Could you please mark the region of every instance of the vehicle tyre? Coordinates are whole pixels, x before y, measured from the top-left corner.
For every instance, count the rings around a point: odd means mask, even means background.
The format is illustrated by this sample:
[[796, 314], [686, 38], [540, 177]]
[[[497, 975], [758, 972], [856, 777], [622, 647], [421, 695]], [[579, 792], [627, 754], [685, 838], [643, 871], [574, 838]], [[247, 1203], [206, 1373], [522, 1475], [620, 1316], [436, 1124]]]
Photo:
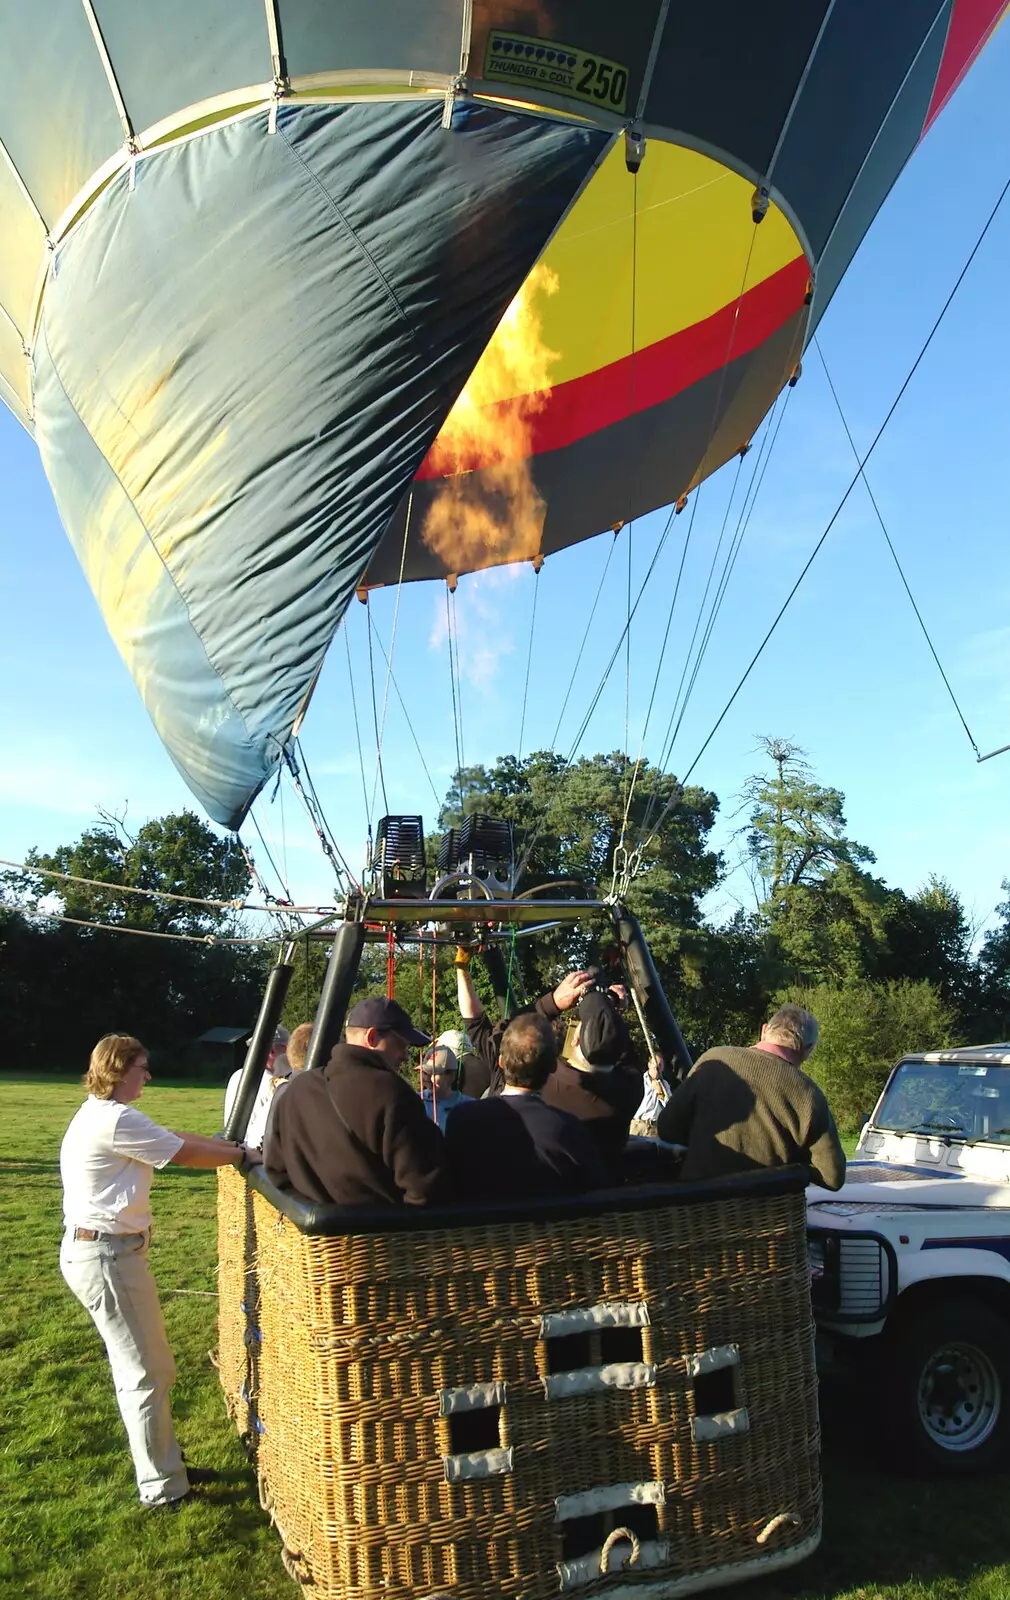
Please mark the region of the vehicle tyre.
[[1010, 1446], [1010, 1322], [980, 1301], [967, 1297], [949, 1305], [910, 1306], [903, 1314], [900, 1309], [883, 1335], [880, 1357], [881, 1399], [889, 1446], [898, 1463], [907, 1470], [963, 1476], [995, 1467]]

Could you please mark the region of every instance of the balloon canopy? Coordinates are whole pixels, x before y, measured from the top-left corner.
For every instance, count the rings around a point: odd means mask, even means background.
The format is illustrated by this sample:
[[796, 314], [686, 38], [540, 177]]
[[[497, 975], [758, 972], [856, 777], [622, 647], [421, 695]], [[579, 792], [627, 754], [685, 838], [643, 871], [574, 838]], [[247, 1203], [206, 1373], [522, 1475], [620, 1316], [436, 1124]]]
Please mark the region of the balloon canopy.
[[212, 818], [235, 827], [281, 757], [305, 708], [328, 645], [356, 589], [540, 557], [679, 498], [743, 447], [798, 364], [804, 344], [896, 175], [1001, 18], [1006, 0], [728, 0], [719, 7], [683, 0], [337, 0], [0, 0], [0, 31], [8, 72], [0, 108], [0, 394], [35, 436], [65, 526], [110, 629], [172, 758]]

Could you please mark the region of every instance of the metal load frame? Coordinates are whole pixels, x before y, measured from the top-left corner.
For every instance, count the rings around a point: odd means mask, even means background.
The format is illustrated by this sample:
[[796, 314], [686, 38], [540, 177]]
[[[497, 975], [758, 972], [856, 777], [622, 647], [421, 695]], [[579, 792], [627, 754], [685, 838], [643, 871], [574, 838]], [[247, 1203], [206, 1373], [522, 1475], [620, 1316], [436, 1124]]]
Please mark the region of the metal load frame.
[[[510, 899], [494, 898], [482, 879], [456, 872], [438, 882], [427, 899], [350, 897], [343, 908], [289, 938], [268, 977], [257, 1022], [248, 1047], [239, 1090], [225, 1128], [227, 1139], [243, 1138], [293, 973], [297, 944], [304, 939], [332, 941], [304, 1070], [322, 1069], [340, 1038], [366, 942], [383, 940], [394, 925], [413, 927], [427, 945], [456, 945], [452, 930], [481, 925], [486, 931], [486, 944], [481, 954], [503, 1009], [510, 1000], [500, 944], [597, 917], [611, 920], [618, 941], [623, 966], [641, 1018], [653, 1036], [674, 1078], [685, 1076], [693, 1064], [676, 1019], [663, 990], [649, 947], [637, 918], [621, 902], [549, 898], [542, 892], [569, 886], [547, 883]], [[421, 930], [432, 925], [450, 932], [423, 934]], [[479, 890], [486, 898], [460, 898]], [[459, 891], [451, 899], [443, 897], [449, 889]]]

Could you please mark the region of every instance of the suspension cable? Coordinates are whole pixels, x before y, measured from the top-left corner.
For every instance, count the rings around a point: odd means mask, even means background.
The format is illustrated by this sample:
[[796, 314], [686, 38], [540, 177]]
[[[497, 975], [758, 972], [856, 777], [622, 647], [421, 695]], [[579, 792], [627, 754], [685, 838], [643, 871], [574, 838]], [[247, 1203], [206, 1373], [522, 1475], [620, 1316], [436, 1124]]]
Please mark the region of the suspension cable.
[[[893, 561], [926, 643], [957, 715], [963, 727], [977, 760], [981, 760], [981, 754], [952, 688], [910, 587], [896, 550], [886, 526], [878, 503], [865, 473], [860, 466], [860, 476]], [[844, 413], [836, 388], [828, 368], [820, 342], [815, 335], [813, 342], [816, 349], [836, 407], [854, 457], [859, 462], [858, 450]]]
[[459, 718], [459, 730], [461, 763], [465, 765], [465, 737], [462, 686], [462, 675], [458, 620], [456, 608], [456, 590], [454, 587], [450, 592], [451, 623], [454, 643], [454, 660]]
[[345, 613], [343, 630], [345, 641], [352, 709], [360, 771], [363, 800], [363, 808], [367, 824], [369, 820], [369, 811], [367, 785], [365, 774], [363, 750], [356, 699], [347, 618]]
[[556, 744], [558, 735], [571, 694], [577, 674], [590, 634], [620, 530], [619, 524], [613, 531], [613, 538], [607, 553], [606, 559], [580, 646], [576, 658], [572, 673], [551, 740], [552, 749]]
[[[382, 793], [385, 815], [389, 812], [381, 754], [382, 745], [377, 706], [373, 651], [373, 626], [369, 596], [366, 590], [365, 602], [368, 627], [368, 655], [373, 725], [376, 749], [376, 773]], [[368, 834], [371, 839], [372, 823], [376, 794], [376, 788], [374, 784], [367, 816]]]
[[517, 757], [517, 761], [521, 763], [530, 676], [539, 585], [539, 567], [534, 567], [534, 583], [524, 684]]
[[[345, 879], [360, 893], [361, 886], [343, 855], [329, 826], [317, 794], [300, 741], [296, 738], [286, 753], [286, 759], [294, 788], [304, 807], [316, 834], [321, 847], [334, 873], [338, 890], [343, 889]], [[296, 748], [304, 769], [308, 793], [302, 783], [295, 752]]]
[[683, 548], [654, 677], [634, 770], [623, 812], [621, 831], [615, 857], [624, 850], [629, 819], [635, 790], [642, 766], [645, 742], [653, 710], [672, 625], [701, 494], [700, 484], [692, 504]]
[[[698, 765], [750, 676], [833, 528], [857, 483], [863, 478], [864, 470], [929, 348], [994, 221], [1010, 189], [1010, 177], [1008, 177], [951, 289], [933, 323], [925, 340], [865, 453], [857, 459], [857, 468], [799, 574], [729, 697], [678, 786], [679, 795]], [[641, 839], [635, 852], [638, 858], [680, 796], [675, 794], [667, 803], [647, 837]]]
[[[387, 815], [389, 810], [382, 768], [382, 744], [385, 732], [392, 665], [395, 648], [399, 613], [411, 517], [413, 494], [411, 490], [408, 498], [400, 565], [397, 583], [389, 650], [388, 654], [383, 650], [387, 667], [383, 696], [381, 721], [376, 732], [376, 769], [373, 783], [370, 813], [374, 808], [377, 786], [381, 775], [384, 807]], [[369, 609], [369, 620], [371, 624], [371, 613]]]
[[267, 858], [282, 889], [284, 900], [289, 906], [292, 902], [292, 897], [283, 875], [279, 869], [253, 810], [250, 808], [248, 815], [253, 824]]
[[460, 727], [457, 705], [456, 680], [453, 662], [453, 638], [449, 603], [450, 589], [447, 580], [445, 592], [446, 624], [453, 717], [454, 736], [456, 759], [456, 780], [459, 797], [461, 819], [463, 810], [462, 768], [463, 766]]
[[[441, 797], [436, 788], [422, 750], [405, 702], [390, 663], [390, 680], [408, 728], [427, 780], [437, 804], [441, 806]], [[381, 638], [376, 634], [375, 641], [384, 657], [388, 661]]]

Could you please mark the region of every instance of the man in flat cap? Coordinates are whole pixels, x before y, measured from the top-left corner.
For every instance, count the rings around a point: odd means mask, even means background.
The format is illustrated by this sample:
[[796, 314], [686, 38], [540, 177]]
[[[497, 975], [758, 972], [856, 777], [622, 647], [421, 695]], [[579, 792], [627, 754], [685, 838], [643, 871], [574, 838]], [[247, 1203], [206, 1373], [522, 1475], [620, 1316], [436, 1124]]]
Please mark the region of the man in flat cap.
[[335, 1046], [325, 1067], [295, 1076], [275, 1104], [264, 1152], [266, 1173], [279, 1187], [289, 1187], [310, 1200], [356, 1206], [437, 1204], [449, 1198], [443, 1138], [436, 1124], [427, 1116], [420, 1097], [398, 1072], [412, 1046], [427, 1047], [431, 1041], [393, 999], [375, 997], [357, 1002], [346, 1018], [345, 1041]]

